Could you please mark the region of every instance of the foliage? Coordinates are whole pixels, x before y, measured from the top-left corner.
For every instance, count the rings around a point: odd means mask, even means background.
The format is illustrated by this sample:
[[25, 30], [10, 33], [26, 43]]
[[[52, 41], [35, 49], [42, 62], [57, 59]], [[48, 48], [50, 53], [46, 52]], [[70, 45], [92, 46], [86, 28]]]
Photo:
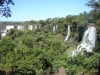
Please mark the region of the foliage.
[[10, 4], [13, 5], [14, 5], [14, 4], [13, 0], [0, 0], [0, 15], [4, 16], [8, 18], [9, 17], [11, 17], [11, 11], [9, 6]]
[[[8, 30], [7, 36], [3, 37], [1, 41], [0, 39], [0, 73], [4, 73], [3, 72], [7, 75], [47, 75], [45, 74], [51, 75], [58, 72], [58, 69], [63, 66], [65, 69], [68, 75], [80, 75], [80, 73], [84, 73], [86, 75], [99, 75], [100, 73], [100, 31], [100, 15], [99, 11], [97, 11], [91, 10], [90, 13], [85, 12], [81, 13], [78, 15], [69, 15], [65, 17], [67, 18], [49, 18], [45, 20], [35, 21], [31, 20], [31, 21], [22, 22], [18, 22], [17, 24], [27, 25], [25, 26], [37, 24], [41, 25], [41, 27], [40, 29], [32, 30], [23, 30], [11, 29], [9, 32]], [[92, 53], [89, 53], [85, 52], [84, 55], [80, 54], [74, 57], [69, 57], [69, 53], [71, 50], [76, 48], [77, 42], [78, 44], [77, 38], [82, 37], [83, 33], [86, 28], [86, 25], [88, 20], [97, 22], [96, 23], [97, 33], [98, 42]], [[70, 35], [71, 41], [67, 43], [66, 42], [65, 44], [64, 39], [67, 34], [67, 28], [69, 24], [71, 27], [71, 37]], [[0, 22], [0, 25], [16, 24], [16, 23], [12, 22]], [[58, 29], [54, 32], [52, 30], [52, 26], [54, 25], [58, 25]], [[81, 40], [78, 41], [81, 42]]]

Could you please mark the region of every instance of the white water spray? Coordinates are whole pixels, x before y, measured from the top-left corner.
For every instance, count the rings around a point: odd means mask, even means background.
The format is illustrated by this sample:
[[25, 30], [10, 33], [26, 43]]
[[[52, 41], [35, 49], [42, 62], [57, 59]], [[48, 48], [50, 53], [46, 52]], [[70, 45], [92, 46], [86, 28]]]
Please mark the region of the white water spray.
[[56, 26], [54, 24], [53, 29], [54, 32], [56, 30]]
[[29, 30], [33, 30], [33, 25], [29, 25], [28, 28]]
[[69, 39], [70, 35], [70, 25], [68, 25], [68, 31], [67, 36], [64, 41], [67, 41]]
[[53, 31], [57, 30], [58, 26], [59, 25], [54, 25], [53, 27]]
[[92, 26], [89, 26], [87, 30], [85, 31], [82, 42], [81, 44], [77, 46], [77, 50], [76, 50], [72, 52], [72, 56], [76, 55], [80, 52], [83, 51], [92, 52], [94, 47], [95, 47], [96, 39], [97, 41], [97, 36], [96, 27]]
[[18, 30], [21, 30], [25, 29], [25, 26], [19, 25], [17, 27]]
[[7, 30], [14, 29], [14, 26], [6, 26], [6, 28], [2, 34], [1, 35], [2, 37], [6, 36]]
[[37, 29], [37, 25], [35, 25], [35, 29]]

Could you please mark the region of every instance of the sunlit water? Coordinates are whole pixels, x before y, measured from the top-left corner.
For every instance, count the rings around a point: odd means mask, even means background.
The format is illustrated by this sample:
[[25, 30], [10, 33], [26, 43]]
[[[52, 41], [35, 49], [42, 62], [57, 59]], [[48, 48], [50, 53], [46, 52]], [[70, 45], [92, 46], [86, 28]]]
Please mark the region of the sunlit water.
[[91, 26], [90, 25], [86, 31], [85, 31], [82, 42], [81, 44], [77, 46], [77, 49], [72, 52], [72, 56], [76, 55], [81, 52], [85, 51], [90, 52], [92, 52], [94, 47], [95, 47], [96, 39], [97, 41], [97, 36], [96, 27]]
[[67, 36], [64, 41], [67, 41], [69, 39], [70, 33], [70, 25], [68, 25], [68, 31]]

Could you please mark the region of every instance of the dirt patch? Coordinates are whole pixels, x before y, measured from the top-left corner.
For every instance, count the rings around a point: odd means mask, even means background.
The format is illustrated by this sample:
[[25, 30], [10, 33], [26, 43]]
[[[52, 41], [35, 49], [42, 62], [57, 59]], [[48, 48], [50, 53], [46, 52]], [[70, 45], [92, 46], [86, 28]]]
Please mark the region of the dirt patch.
[[62, 67], [58, 70], [60, 71], [56, 74], [53, 75], [67, 75], [66, 71], [65, 71], [64, 67]]

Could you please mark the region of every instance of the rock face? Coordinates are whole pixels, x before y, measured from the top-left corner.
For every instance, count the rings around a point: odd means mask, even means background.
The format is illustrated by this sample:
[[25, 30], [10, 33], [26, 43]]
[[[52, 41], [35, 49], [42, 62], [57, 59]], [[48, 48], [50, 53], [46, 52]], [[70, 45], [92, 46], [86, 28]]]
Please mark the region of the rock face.
[[81, 42], [82, 40], [83, 34], [84, 36], [85, 27], [81, 26], [79, 27], [78, 28], [78, 42]]
[[53, 75], [67, 75], [65, 70], [64, 67], [62, 67], [58, 70], [60, 71], [56, 74]]

